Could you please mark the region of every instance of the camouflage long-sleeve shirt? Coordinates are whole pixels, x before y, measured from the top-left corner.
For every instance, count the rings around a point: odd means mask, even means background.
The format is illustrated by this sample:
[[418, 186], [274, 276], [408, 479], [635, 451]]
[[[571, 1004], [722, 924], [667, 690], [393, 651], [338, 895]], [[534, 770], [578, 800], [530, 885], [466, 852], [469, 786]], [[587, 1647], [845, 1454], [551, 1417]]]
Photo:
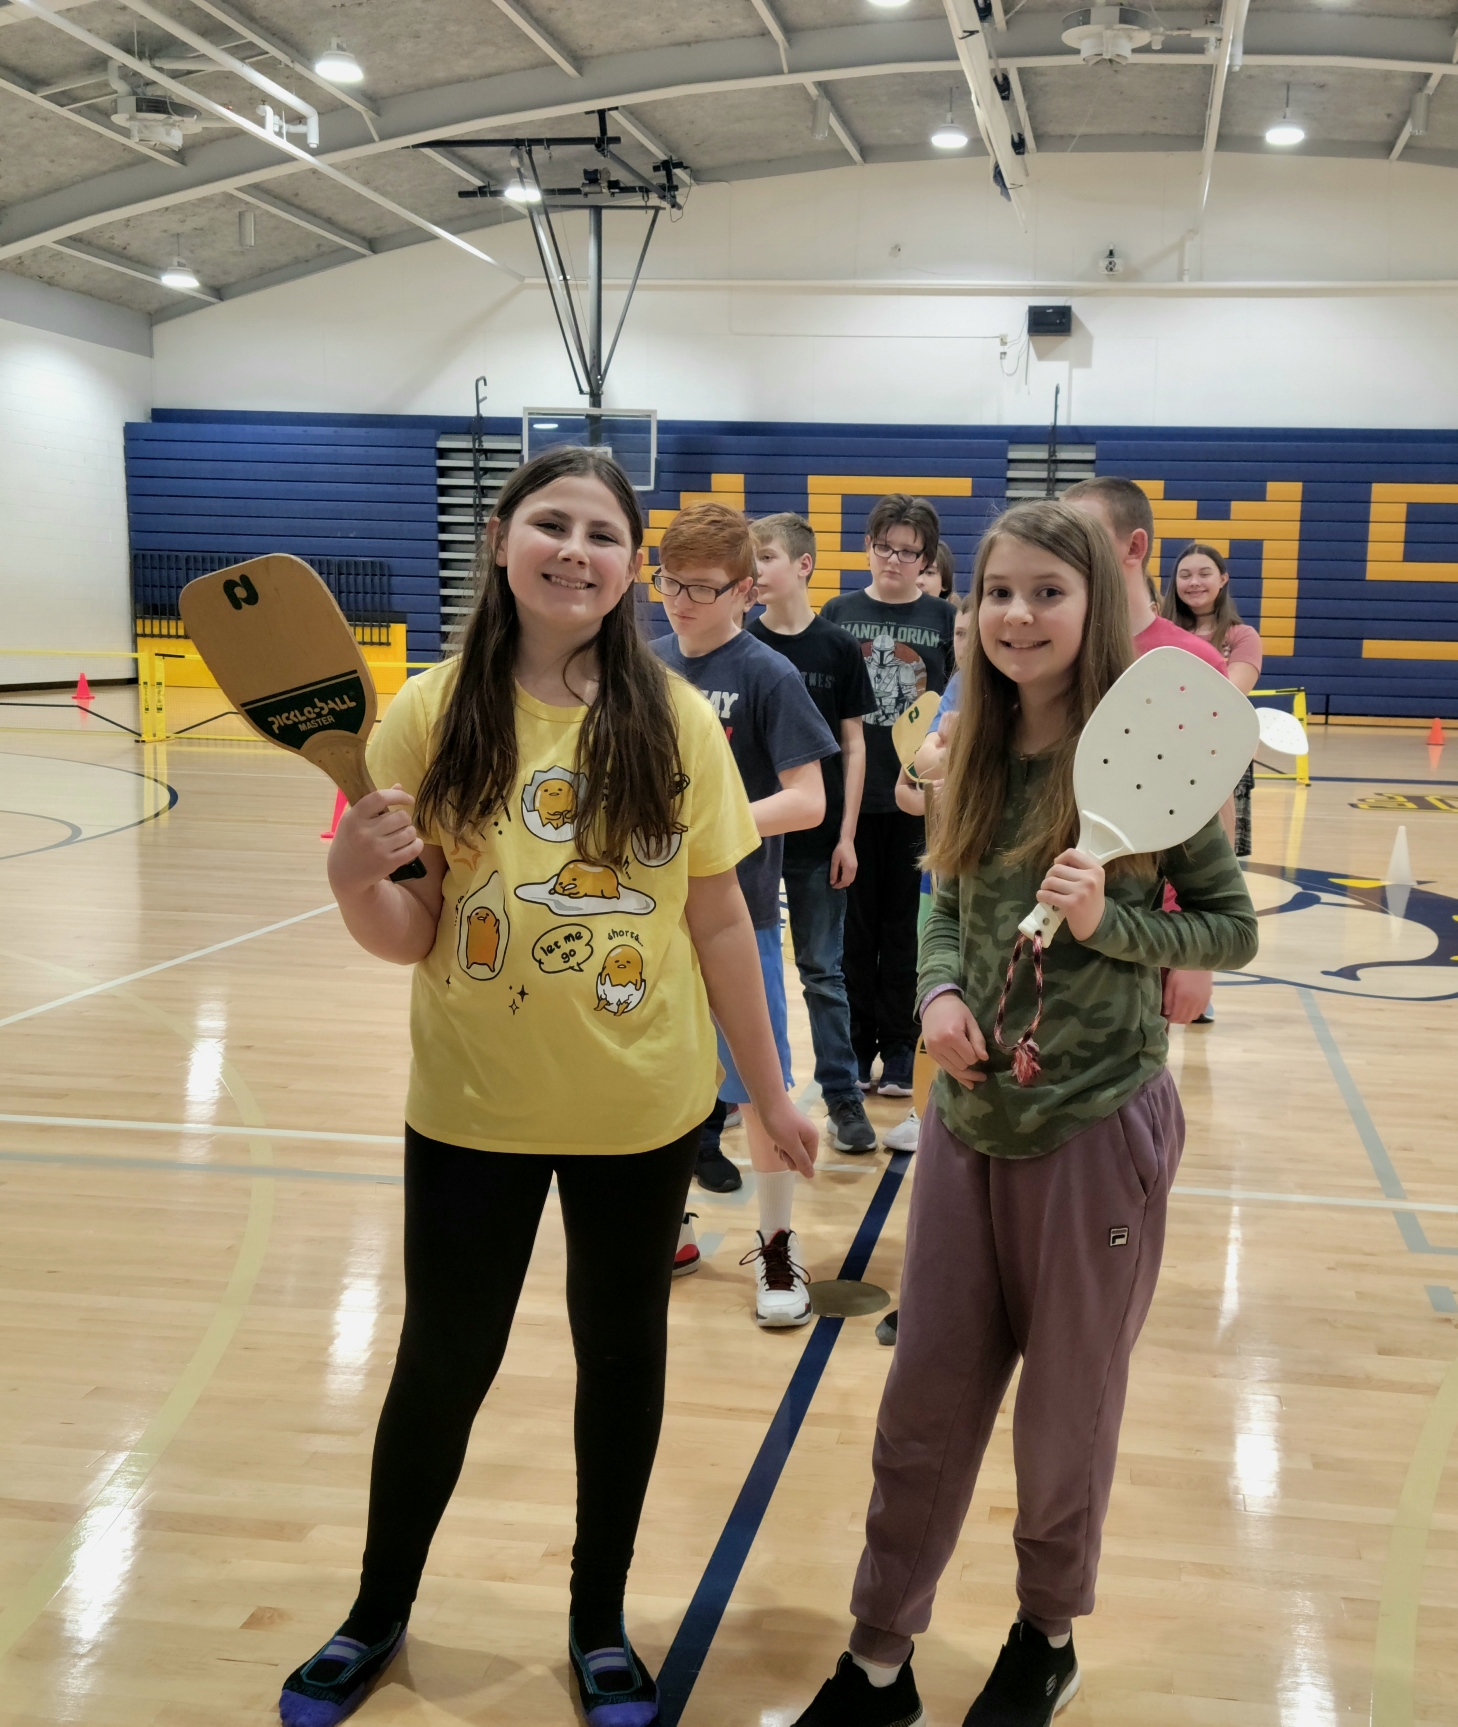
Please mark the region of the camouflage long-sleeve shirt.
[[[944, 1122], [962, 1141], [991, 1156], [1028, 1157], [1045, 1154], [1123, 1106], [1167, 1062], [1168, 1040], [1162, 1005], [1161, 969], [1235, 969], [1248, 963], [1258, 949], [1257, 923], [1245, 882], [1217, 817], [1190, 841], [1161, 858], [1158, 877], [1115, 874], [1106, 883], [1106, 910], [1097, 930], [1083, 943], [1061, 927], [1044, 953], [1045, 1007], [1037, 1034], [1042, 1074], [1032, 1086], [1020, 1087], [1010, 1071], [1010, 1058], [993, 1041], [994, 1018], [1020, 921], [1033, 909], [1045, 870], [1006, 862], [1048, 758], [1014, 758], [1003, 820], [989, 857], [976, 871], [939, 885], [921, 940], [917, 1000], [939, 984], [956, 984], [981, 1028], [989, 1050], [986, 1080], [969, 1090], [939, 1072], [932, 1095]], [[1006, 1007], [1004, 1035], [1009, 1047], [1028, 1028], [1034, 1009], [1034, 971], [1026, 949]], [[1161, 911], [1165, 880], [1173, 884], [1181, 910]]]

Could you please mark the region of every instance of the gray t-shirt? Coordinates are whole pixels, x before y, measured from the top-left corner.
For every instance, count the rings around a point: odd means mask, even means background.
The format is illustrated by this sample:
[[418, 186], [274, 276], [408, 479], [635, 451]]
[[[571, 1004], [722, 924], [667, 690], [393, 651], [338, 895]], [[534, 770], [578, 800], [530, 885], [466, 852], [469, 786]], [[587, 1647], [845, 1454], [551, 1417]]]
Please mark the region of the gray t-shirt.
[[[702, 656], [685, 657], [672, 633], [656, 638], [650, 645], [666, 665], [700, 690], [719, 717], [751, 803], [780, 791], [779, 773], [839, 753], [839, 745], [817, 709], [792, 663], [748, 634], [737, 634], [723, 645]], [[784, 835], [763, 838], [760, 847], [737, 866], [739, 880], [755, 929], [777, 928]]]

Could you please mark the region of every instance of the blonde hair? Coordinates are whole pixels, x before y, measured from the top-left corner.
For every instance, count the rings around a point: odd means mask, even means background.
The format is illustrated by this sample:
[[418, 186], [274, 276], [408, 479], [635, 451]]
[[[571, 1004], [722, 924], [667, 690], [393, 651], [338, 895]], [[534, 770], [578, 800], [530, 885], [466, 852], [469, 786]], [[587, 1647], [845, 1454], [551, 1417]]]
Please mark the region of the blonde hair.
[[[1045, 551], [1083, 575], [1087, 589], [1087, 614], [1068, 693], [1068, 727], [1052, 754], [1050, 769], [1007, 858], [1011, 862], [1046, 866], [1062, 850], [1076, 843], [1080, 823], [1072, 786], [1073, 759], [1081, 731], [1101, 698], [1133, 660], [1126, 591], [1110, 538], [1099, 523], [1058, 500], [1034, 500], [1014, 505], [993, 523], [978, 548], [970, 604], [981, 606], [989, 558], [1001, 539], [1011, 538]], [[1007, 798], [1009, 765], [1015, 751], [1019, 703], [1017, 686], [989, 662], [976, 627], [972, 628], [963, 661], [959, 722], [953, 731], [939, 805], [939, 819], [927, 863], [942, 878], [974, 871], [989, 853], [1001, 823]]]

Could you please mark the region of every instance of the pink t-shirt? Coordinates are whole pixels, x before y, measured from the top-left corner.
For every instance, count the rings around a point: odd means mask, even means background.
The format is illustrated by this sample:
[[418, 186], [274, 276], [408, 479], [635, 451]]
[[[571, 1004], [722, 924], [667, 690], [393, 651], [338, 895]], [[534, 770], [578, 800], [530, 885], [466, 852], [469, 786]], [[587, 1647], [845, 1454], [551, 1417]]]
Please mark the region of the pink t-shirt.
[[1258, 676], [1263, 663], [1263, 646], [1258, 632], [1251, 626], [1242, 623], [1230, 626], [1227, 630], [1223, 647], [1223, 653], [1227, 665], [1241, 663], [1253, 666]]
[[1203, 659], [1222, 673], [1226, 674], [1226, 661], [1212, 645], [1166, 618], [1156, 616], [1153, 622], [1132, 639], [1136, 656], [1141, 656], [1157, 647], [1181, 647]]

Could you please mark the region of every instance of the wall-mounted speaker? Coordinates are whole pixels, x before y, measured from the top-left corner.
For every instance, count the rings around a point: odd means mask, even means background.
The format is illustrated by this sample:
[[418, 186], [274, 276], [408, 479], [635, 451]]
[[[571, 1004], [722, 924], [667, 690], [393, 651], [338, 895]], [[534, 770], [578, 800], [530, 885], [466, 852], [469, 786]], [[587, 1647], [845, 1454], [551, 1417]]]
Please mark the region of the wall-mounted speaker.
[[1034, 305], [1028, 307], [1028, 335], [1033, 336], [1067, 336], [1072, 334], [1072, 305]]

